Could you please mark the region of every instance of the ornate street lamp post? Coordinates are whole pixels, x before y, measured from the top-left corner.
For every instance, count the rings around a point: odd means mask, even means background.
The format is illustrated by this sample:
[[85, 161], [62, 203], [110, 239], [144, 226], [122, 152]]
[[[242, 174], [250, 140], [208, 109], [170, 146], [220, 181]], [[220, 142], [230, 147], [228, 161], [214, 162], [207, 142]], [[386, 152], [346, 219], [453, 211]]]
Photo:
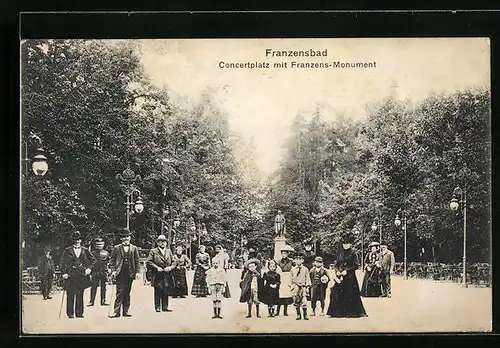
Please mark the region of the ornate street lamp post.
[[467, 219], [467, 204], [466, 185], [465, 180], [471, 173], [470, 169], [464, 168], [460, 170], [459, 174], [464, 180], [463, 189], [460, 187], [456, 187], [453, 192], [453, 196], [450, 203], [450, 209], [454, 211], [458, 210], [460, 206], [462, 207], [463, 217], [463, 247], [462, 268], [463, 266], [462, 275], [462, 283], [464, 287], [468, 287], [466, 274], [467, 270], [466, 258], [467, 242], [467, 227], [466, 223]]
[[401, 209], [400, 207], [397, 212], [394, 223], [397, 227], [401, 226], [401, 217], [403, 220], [404, 242], [404, 278], [407, 279], [407, 214], [406, 209]]
[[361, 229], [361, 233], [356, 227], [353, 231], [354, 234], [357, 235], [361, 234], [360, 245], [361, 243], [361, 269], [364, 270], [364, 234], [363, 229]]
[[379, 232], [379, 243], [383, 242], [382, 241], [382, 223], [380, 215], [376, 217], [375, 217], [372, 224], [371, 229], [372, 227], [372, 231], [376, 232], [378, 228]]
[[[47, 158], [45, 157], [43, 148], [41, 146], [42, 142], [40, 138], [36, 134], [30, 133], [27, 141], [24, 141], [25, 149], [25, 158], [22, 160], [27, 163], [31, 160], [28, 156], [28, 142], [36, 147], [36, 154], [32, 160], [32, 169], [35, 175], [39, 176], [43, 176], [48, 172], [48, 167]], [[28, 165], [26, 165], [25, 175], [29, 174], [28, 173]]]
[[[144, 209], [144, 204], [140, 195], [140, 191], [131, 185], [136, 182], [141, 181], [141, 175], [136, 175], [134, 171], [130, 169], [129, 165], [122, 173], [117, 174], [116, 179], [126, 184], [127, 185], [126, 196], [126, 225], [127, 229], [130, 229], [130, 216], [134, 210], [138, 213], [142, 213]], [[134, 194], [138, 197], [134, 203]]]

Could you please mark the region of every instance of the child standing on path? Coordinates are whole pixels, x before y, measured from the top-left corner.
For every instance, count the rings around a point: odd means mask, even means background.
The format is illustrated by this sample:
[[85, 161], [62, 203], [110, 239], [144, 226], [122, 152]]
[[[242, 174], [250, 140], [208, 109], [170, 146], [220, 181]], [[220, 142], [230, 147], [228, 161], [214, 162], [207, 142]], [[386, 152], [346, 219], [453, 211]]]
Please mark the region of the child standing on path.
[[330, 280], [327, 271], [323, 265], [323, 261], [322, 257], [319, 256], [315, 257], [313, 266], [310, 271], [310, 276], [312, 284], [311, 291], [311, 298], [312, 316], [316, 315], [315, 311], [317, 302], [318, 301], [320, 302], [321, 310], [320, 316], [324, 316], [324, 312], [326, 292], [328, 284]]
[[263, 282], [262, 277], [260, 273], [257, 268], [257, 261], [251, 261], [247, 266], [249, 271], [243, 272], [243, 279], [240, 284], [241, 290], [240, 302], [242, 303], [247, 302], [248, 306], [248, 313], [246, 318], [251, 318], [252, 305], [255, 304], [256, 310], [256, 316], [260, 318], [259, 308], [260, 300], [262, 296], [263, 292]]
[[209, 287], [213, 303], [214, 316], [211, 318], [213, 319], [217, 318], [222, 319], [221, 312], [221, 303], [227, 282], [225, 269], [220, 265], [220, 260], [214, 258], [212, 262], [212, 267], [207, 271], [206, 276], [207, 284]]
[[279, 297], [280, 275], [276, 271], [277, 267], [277, 263], [273, 260], [269, 260], [268, 265], [268, 271], [264, 274], [263, 278], [264, 286], [264, 291], [263, 302], [267, 304], [268, 306], [269, 317], [274, 317], [276, 313], [275, 311], [275, 307], [279, 302]]
[[308, 269], [303, 265], [304, 257], [302, 254], [298, 254], [295, 259], [295, 266], [291, 270], [292, 289], [294, 305], [295, 305], [297, 313], [297, 320], [301, 320], [301, 307], [303, 314], [304, 320], [308, 320], [307, 309], [307, 299], [306, 297], [310, 289], [311, 281]]

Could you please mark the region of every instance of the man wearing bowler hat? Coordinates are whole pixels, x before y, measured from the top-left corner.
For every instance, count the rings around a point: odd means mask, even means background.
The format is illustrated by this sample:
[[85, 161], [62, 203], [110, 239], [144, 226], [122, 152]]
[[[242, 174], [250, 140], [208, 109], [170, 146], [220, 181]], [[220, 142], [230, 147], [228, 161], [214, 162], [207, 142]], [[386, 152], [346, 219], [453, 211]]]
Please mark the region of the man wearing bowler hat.
[[128, 317], [132, 316], [128, 313], [130, 305], [130, 293], [133, 280], [140, 277], [139, 270], [139, 255], [138, 248], [134, 245], [130, 243], [131, 237], [130, 232], [127, 228], [119, 229], [119, 236], [121, 240], [121, 244], [115, 246], [112, 251], [111, 256], [112, 277], [116, 283], [116, 299], [114, 305], [114, 314], [109, 317], [114, 318], [120, 317], [121, 313], [124, 317]]
[[94, 244], [95, 250], [93, 254], [96, 259], [96, 261], [92, 270], [92, 282], [90, 298], [90, 302], [88, 306], [93, 306], [97, 292], [98, 287], [100, 286], [100, 302], [102, 306], [107, 305], [106, 301], [106, 285], [108, 264], [110, 259], [109, 251], [104, 250], [104, 243], [103, 239], [98, 237], [94, 239]]
[[51, 250], [48, 246], [44, 250], [44, 255], [39, 259], [38, 266], [38, 270], [41, 281], [41, 291], [44, 300], [53, 298], [49, 295], [51, 291], [55, 269], [54, 263], [51, 256]]
[[83, 318], [84, 309], [83, 296], [85, 288], [90, 287], [90, 278], [91, 270], [95, 262], [95, 258], [89, 250], [81, 246], [81, 235], [79, 231], [74, 231], [72, 237], [73, 245], [68, 247], [65, 249], [61, 258], [61, 271], [64, 282], [64, 287], [67, 293], [67, 317], [72, 318], [76, 315], [77, 318]]

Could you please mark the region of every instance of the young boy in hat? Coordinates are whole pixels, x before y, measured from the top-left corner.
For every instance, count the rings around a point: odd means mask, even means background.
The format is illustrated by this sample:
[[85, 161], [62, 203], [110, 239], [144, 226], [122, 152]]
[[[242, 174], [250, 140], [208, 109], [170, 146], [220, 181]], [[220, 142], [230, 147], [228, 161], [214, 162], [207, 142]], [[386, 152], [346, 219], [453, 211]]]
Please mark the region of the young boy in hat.
[[246, 318], [251, 318], [252, 316], [251, 312], [253, 303], [255, 304], [256, 310], [256, 317], [261, 318], [259, 310], [260, 301], [263, 291], [263, 282], [261, 274], [257, 267], [257, 261], [250, 261], [247, 266], [248, 271], [244, 273], [243, 279], [240, 284], [241, 290], [240, 302], [242, 303], [247, 302], [248, 308], [248, 312]]
[[320, 301], [321, 311], [320, 315], [323, 316], [324, 314], [326, 291], [330, 278], [326, 269], [323, 264], [323, 259], [319, 256], [315, 257], [313, 266], [310, 271], [310, 276], [312, 285], [311, 288], [311, 298], [312, 316], [317, 315], [315, 313], [317, 301]]
[[221, 303], [225, 290], [227, 282], [226, 271], [221, 263], [223, 262], [218, 258], [214, 257], [212, 261], [212, 267], [207, 271], [206, 276], [206, 280], [209, 287], [213, 303], [214, 316], [211, 318], [213, 319], [217, 318], [222, 319], [221, 312]]
[[296, 308], [297, 314], [297, 320], [302, 320], [301, 311], [301, 307], [303, 314], [304, 320], [308, 320], [307, 309], [307, 300], [306, 296], [310, 289], [311, 285], [311, 281], [309, 271], [303, 264], [304, 260], [304, 256], [300, 253], [295, 256], [295, 266], [291, 270], [292, 291], [294, 304]]

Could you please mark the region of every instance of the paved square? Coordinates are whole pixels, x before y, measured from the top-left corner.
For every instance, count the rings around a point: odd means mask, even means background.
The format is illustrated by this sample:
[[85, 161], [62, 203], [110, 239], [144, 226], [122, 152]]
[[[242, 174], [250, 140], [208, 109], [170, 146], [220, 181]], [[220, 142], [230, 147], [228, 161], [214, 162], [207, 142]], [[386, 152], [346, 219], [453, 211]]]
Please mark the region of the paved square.
[[[404, 279], [400, 277], [393, 277], [393, 298], [362, 298], [368, 317], [347, 319], [316, 316], [307, 321], [295, 319], [295, 309], [290, 305], [288, 317], [267, 318], [267, 306], [261, 305], [261, 318], [246, 318], [246, 304], [239, 303], [239, 280], [240, 270], [230, 270], [229, 277], [232, 298], [224, 300], [222, 304], [222, 319], [211, 319], [213, 312], [210, 298], [201, 298], [171, 299], [170, 307], [174, 312], [155, 312], [153, 304], [153, 288], [138, 281], [134, 282], [131, 297], [130, 318], [108, 319], [108, 307], [86, 307], [83, 319], [70, 319], [66, 317], [64, 306], [60, 320], [58, 317], [62, 293], [55, 293], [53, 299], [44, 301], [41, 295], [27, 295], [23, 303], [22, 323], [24, 334], [55, 334], [59, 333], [92, 334], [146, 333], [151, 334], [174, 333], [356, 333], [411, 332], [463, 332], [468, 331], [483, 332], [492, 331], [492, 288], [462, 287], [456, 283], [441, 283], [430, 280]], [[193, 272], [188, 272], [188, 285], [192, 284]], [[85, 305], [89, 299], [89, 289], [85, 293]], [[108, 302], [112, 288], [108, 285]], [[361, 283], [362, 275], [358, 270], [358, 278]]]

